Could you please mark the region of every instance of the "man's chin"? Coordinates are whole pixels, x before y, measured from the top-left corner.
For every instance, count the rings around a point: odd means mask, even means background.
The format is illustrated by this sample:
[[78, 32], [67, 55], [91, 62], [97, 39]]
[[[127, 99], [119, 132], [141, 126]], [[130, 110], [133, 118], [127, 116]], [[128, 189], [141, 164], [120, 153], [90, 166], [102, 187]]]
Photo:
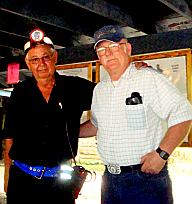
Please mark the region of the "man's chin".
[[38, 76], [39, 81], [40, 80], [44, 80], [49, 78], [51, 76], [47, 73], [39, 73]]

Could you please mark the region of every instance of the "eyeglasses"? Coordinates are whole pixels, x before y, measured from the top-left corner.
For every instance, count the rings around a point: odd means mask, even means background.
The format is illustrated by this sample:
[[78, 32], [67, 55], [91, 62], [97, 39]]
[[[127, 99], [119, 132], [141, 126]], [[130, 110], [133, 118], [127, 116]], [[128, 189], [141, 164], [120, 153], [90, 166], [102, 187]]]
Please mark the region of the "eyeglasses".
[[32, 64], [39, 64], [42, 59], [44, 63], [45, 62], [49, 62], [52, 58], [54, 53], [50, 54], [48, 56], [48, 54], [40, 58], [35, 57], [30, 59], [27, 60]]
[[98, 56], [104, 56], [106, 54], [106, 50], [108, 49], [113, 52], [115, 52], [119, 51], [120, 45], [125, 44], [127, 43], [113, 43], [111, 44], [107, 47], [98, 47], [100, 48], [96, 49], [96, 53], [97, 51]]

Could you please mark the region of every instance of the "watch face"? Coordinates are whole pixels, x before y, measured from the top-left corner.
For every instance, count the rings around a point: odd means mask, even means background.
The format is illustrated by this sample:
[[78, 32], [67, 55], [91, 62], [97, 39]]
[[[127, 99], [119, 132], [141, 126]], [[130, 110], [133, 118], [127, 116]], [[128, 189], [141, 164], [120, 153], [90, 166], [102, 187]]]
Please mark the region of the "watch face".
[[160, 157], [162, 158], [166, 160], [167, 160], [169, 156], [166, 152], [162, 151], [161, 150]]

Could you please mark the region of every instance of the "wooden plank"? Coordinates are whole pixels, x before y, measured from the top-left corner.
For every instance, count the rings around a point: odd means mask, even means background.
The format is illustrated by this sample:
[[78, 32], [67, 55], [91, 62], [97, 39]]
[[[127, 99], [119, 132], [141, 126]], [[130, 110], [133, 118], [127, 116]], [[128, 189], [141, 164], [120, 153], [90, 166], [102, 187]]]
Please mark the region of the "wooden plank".
[[70, 69], [81, 68], [85, 68], [89, 67], [91, 62], [79, 62], [81, 63], [76, 63], [66, 64], [60, 65], [56, 65], [56, 69], [59, 70]]
[[174, 57], [186, 55], [190, 53], [190, 48], [185, 48], [187, 49], [176, 50], [168, 51], [153, 53], [142, 54], [138, 55], [134, 55], [131, 57], [133, 61], [138, 60], [136, 61], [142, 60], [140, 61], [144, 60], [149, 59], [147, 60], [152, 59], [164, 58], [169, 57]]

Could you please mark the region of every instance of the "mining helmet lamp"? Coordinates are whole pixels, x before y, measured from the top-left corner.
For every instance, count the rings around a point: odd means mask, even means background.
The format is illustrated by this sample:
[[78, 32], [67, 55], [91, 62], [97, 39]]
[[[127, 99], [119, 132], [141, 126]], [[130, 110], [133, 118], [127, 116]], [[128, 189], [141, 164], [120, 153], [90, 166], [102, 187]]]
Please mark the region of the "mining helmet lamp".
[[30, 36], [30, 41], [27, 42], [24, 46], [24, 51], [26, 55], [27, 53], [31, 48], [41, 44], [45, 44], [49, 45], [54, 48], [53, 43], [50, 38], [44, 36], [44, 32], [41, 30], [39, 29], [35, 29], [31, 31]]
[[34, 29], [36, 30], [32, 30], [30, 34], [30, 41], [33, 42], [37, 43], [42, 41], [44, 37], [44, 32], [43, 31], [39, 29]]

